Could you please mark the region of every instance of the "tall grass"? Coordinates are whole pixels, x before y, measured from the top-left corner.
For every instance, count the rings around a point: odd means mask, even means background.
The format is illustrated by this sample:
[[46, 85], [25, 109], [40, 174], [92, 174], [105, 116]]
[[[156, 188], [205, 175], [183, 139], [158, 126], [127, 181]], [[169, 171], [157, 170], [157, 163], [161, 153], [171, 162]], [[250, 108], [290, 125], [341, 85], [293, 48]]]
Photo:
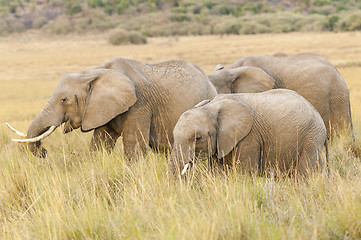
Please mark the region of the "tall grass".
[[[351, 89], [351, 101], [356, 139], [354, 143], [349, 135], [342, 134], [330, 142], [330, 177], [323, 173], [311, 176], [307, 179], [277, 178], [245, 175], [236, 171], [225, 174], [210, 174], [204, 165], [198, 164], [195, 168], [194, 176], [187, 181], [170, 178], [166, 173], [168, 169], [168, 157], [164, 154], [151, 152], [130, 161], [124, 158], [121, 142], [117, 143], [113, 153], [89, 152], [88, 145], [92, 134], [77, 131], [64, 135], [58, 130], [43, 142], [50, 155], [45, 159], [35, 158], [24, 145], [14, 144], [11, 140], [14, 136], [4, 125], [0, 124], [0, 239], [357, 239], [361, 238], [361, 166], [360, 162], [361, 142], [360, 115], [361, 87], [359, 79], [361, 70], [358, 65], [346, 68], [338, 68]], [[114, 48], [98, 37], [88, 36], [78, 40], [78, 45], [70, 37], [56, 42], [36, 38], [27, 42], [21, 38], [8, 40], [0, 39], [5, 52], [0, 58], [4, 63], [0, 68], [0, 86], [2, 106], [0, 110], [0, 121], [9, 121], [20, 130], [25, 130], [36, 115], [40, 113], [61, 75], [67, 72], [81, 70], [101, 64], [115, 55], [153, 62], [173, 56], [190, 60], [209, 71], [218, 63], [227, 64], [246, 54], [267, 54], [282, 51], [290, 53], [317, 49], [334, 63], [341, 65], [360, 61], [360, 43], [354, 40], [354, 35], [323, 34], [317, 35], [288, 34], [284, 35], [264, 35], [261, 40], [258, 36], [214, 38], [210, 37], [171, 39], [151, 39], [146, 46], [122, 46]], [[285, 45], [277, 47], [278, 41], [282, 41]], [[224, 51], [229, 51], [228, 56], [224, 56]]]
[[201, 166], [196, 166], [196, 174], [188, 181], [170, 178], [167, 174], [167, 159], [165, 155], [151, 152], [133, 161], [126, 161], [119, 145], [111, 155], [104, 152], [89, 153], [85, 144], [68, 143], [64, 139], [49, 145], [53, 153], [47, 160], [35, 158], [22, 147], [7, 144], [1, 149], [0, 199], [0, 207], [2, 231], [0, 237], [6, 239], [150, 239], [238, 239], [242, 238], [261, 239], [313, 239], [348, 238], [355, 239], [361, 237], [361, 200], [360, 161], [344, 146], [340, 146], [337, 139], [331, 143], [331, 175], [317, 174], [306, 180], [296, 180], [292, 178], [278, 179], [244, 175], [237, 173], [212, 175]]

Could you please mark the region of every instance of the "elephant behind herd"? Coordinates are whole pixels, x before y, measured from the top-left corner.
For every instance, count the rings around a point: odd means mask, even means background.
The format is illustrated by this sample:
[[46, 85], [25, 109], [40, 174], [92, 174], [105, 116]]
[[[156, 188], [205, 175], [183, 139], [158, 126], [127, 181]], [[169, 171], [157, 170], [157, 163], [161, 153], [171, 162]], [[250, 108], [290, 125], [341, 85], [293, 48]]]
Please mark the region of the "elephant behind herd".
[[243, 57], [228, 67], [224, 67], [219, 64], [213, 73], [209, 74], [208, 77], [219, 93], [230, 93], [261, 92], [276, 88], [282, 88], [294, 90], [309, 101], [317, 110], [324, 121], [326, 127], [329, 134], [337, 133], [345, 127], [350, 129], [352, 134], [352, 124], [350, 104], [350, 95], [349, 90], [344, 80], [335, 67], [326, 59], [319, 55], [311, 53], [301, 53], [295, 55], [278, 57], [274, 56], [255, 56]]
[[[217, 65], [216, 70], [207, 76], [197, 65], [181, 60], [172, 60], [154, 64], [149, 64], [122, 58], [116, 58], [96, 68], [77, 73], [65, 75], [58, 84], [43, 111], [31, 124], [24, 139], [15, 139], [15, 141], [27, 143], [32, 153], [40, 157], [45, 157], [48, 152], [39, 143], [64, 122], [64, 133], [80, 128], [84, 132], [94, 130], [91, 142], [91, 149], [102, 147], [111, 151], [118, 138], [122, 135], [125, 154], [131, 158], [139, 149], [144, 152], [148, 147], [171, 150], [175, 141], [169, 169], [174, 173], [193, 164], [198, 155], [208, 158], [210, 167], [218, 163], [235, 162], [252, 165], [251, 169], [259, 171], [270, 165], [277, 165], [283, 171], [298, 170], [300, 174], [304, 175], [320, 166], [320, 153], [325, 144], [327, 150], [327, 131], [329, 136], [345, 127], [352, 131], [349, 91], [345, 82], [333, 65], [327, 59], [315, 54], [303, 53], [291, 56], [275, 57], [258, 56], [244, 57], [228, 67]], [[213, 116], [218, 121], [231, 123], [226, 129], [234, 134], [222, 138], [223, 125], [218, 125], [215, 135], [205, 127], [213, 121]], [[188, 149], [194, 149], [188, 159], [179, 161], [179, 143], [188, 131], [188, 144], [181, 144]], [[186, 112], [206, 112], [213, 107], [213, 111], [209, 111], [204, 124], [198, 124], [196, 118], [191, 116]], [[226, 151], [219, 152], [225, 141], [231, 147]], [[282, 119], [271, 118], [266, 121], [258, 121], [274, 115], [284, 116]], [[279, 90], [267, 91], [276, 88], [284, 88], [292, 90]], [[253, 124], [244, 124], [244, 118], [248, 119]], [[217, 92], [231, 94], [217, 96]], [[214, 162], [214, 155], [218, 150], [218, 156]], [[200, 140], [199, 131], [203, 133]], [[237, 96], [233, 93], [244, 93]], [[200, 126], [195, 131], [194, 126]], [[219, 105], [224, 107], [214, 108]]]

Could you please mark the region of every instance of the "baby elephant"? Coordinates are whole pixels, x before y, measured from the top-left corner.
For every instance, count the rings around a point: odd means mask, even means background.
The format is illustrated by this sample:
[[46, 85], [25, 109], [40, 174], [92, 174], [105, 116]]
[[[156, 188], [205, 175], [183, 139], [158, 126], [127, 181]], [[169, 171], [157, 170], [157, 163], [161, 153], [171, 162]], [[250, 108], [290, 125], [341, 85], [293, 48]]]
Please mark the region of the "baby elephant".
[[193, 164], [196, 159], [208, 159], [211, 170], [215, 164], [221, 167], [236, 167], [254, 173], [268, 173], [273, 172], [278, 175], [306, 176], [310, 173], [322, 168], [321, 154], [324, 145], [326, 149], [326, 158], [328, 158], [327, 147], [327, 135], [326, 128], [320, 115], [307, 100], [292, 90], [278, 89], [259, 93], [225, 94], [219, 95], [211, 101], [207, 100], [201, 102], [193, 108], [183, 113], [179, 119], [173, 131], [174, 143], [170, 161], [170, 171], [174, 174], [184, 174]]

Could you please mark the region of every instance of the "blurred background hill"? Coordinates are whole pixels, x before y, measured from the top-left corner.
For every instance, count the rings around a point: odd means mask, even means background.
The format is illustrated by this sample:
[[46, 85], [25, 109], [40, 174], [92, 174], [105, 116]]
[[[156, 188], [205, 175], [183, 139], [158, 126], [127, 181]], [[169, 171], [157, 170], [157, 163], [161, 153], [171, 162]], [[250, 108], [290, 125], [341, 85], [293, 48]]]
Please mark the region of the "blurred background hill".
[[70, 33], [83, 34], [88, 32], [99, 33], [114, 29], [120, 29], [130, 32], [138, 32], [147, 37], [158, 36], [227, 34], [249, 34], [266, 33], [324, 31], [352, 31], [361, 30], [361, 0], [257, 0], [253, 1], [241, 0], [167, 0], [163, 1], [159, 0], [0, 0], [0, 35], [7, 35], [13, 33], [28, 31], [39, 31], [49, 34], [66, 34]]

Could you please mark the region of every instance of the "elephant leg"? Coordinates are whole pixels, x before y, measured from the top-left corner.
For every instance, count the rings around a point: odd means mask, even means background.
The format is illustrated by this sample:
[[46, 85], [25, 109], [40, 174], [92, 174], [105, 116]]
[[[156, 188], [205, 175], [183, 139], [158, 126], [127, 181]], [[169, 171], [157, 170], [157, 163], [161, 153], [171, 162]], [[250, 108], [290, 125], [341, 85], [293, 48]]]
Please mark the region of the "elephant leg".
[[336, 98], [331, 99], [330, 114], [330, 129], [332, 134], [340, 134], [340, 132], [344, 129], [347, 131], [351, 131], [351, 135], [353, 135], [353, 129], [351, 117], [351, 113], [349, 97], [349, 93], [347, 92], [341, 92], [340, 90], [339, 96]]
[[134, 109], [129, 111], [129, 112], [122, 120], [122, 127], [123, 131], [122, 131], [124, 150], [127, 157], [137, 156], [140, 153], [144, 153], [149, 146], [150, 124], [151, 120], [150, 118], [150, 114], [147, 114], [144, 110], [140, 109]]
[[224, 160], [223, 164], [229, 169], [238, 169], [243, 172], [251, 174], [251, 175], [260, 173], [264, 170], [262, 166], [263, 164], [261, 158], [261, 147], [256, 139], [252, 137], [247, 137], [241, 141], [236, 147]]
[[[307, 176], [311, 173], [318, 171], [319, 171], [323, 168], [322, 157], [321, 158], [322, 152], [323, 144], [318, 144], [314, 141], [306, 141], [303, 146], [301, 153], [298, 157], [298, 162], [296, 165], [296, 174], [302, 176]], [[316, 147], [319, 146], [321, 147]]]
[[109, 152], [113, 149], [117, 139], [119, 138], [120, 134], [119, 134], [111, 128], [109, 126], [105, 125], [105, 126], [97, 128], [94, 131], [93, 136], [91, 140], [90, 149], [93, 150], [97, 150], [103, 148], [107, 151]]

